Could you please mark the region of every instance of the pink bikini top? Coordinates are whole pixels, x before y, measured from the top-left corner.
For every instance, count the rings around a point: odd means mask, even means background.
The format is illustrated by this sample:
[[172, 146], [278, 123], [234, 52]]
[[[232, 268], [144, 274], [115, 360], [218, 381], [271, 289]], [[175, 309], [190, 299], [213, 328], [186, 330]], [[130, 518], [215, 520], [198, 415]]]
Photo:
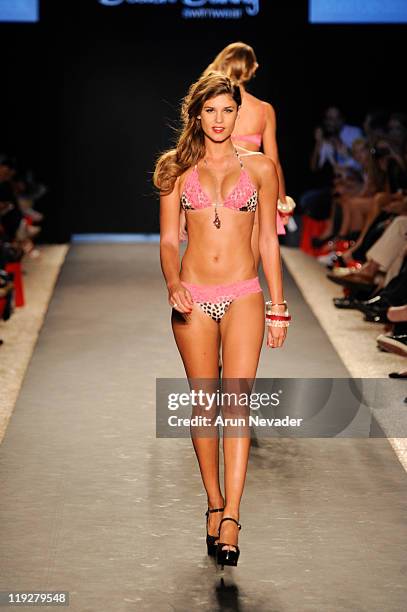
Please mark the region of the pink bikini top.
[[262, 142], [262, 138], [263, 132], [266, 126], [266, 117], [267, 107], [265, 103], [262, 103], [263, 107], [262, 114], [262, 124], [263, 124], [261, 133], [245, 134], [235, 134], [231, 136], [232, 141], [238, 141], [251, 143], [256, 145], [260, 149]]
[[[256, 209], [258, 201], [258, 195], [257, 190], [243, 164], [237, 151], [235, 151], [240, 163], [241, 169], [238, 181], [233, 189], [226, 198], [223, 203], [217, 205], [233, 209], [231, 210], [254, 212]], [[210, 199], [201, 187], [197, 165], [195, 165], [193, 170], [187, 177], [181, 197], [181, 205], [184, 210], [194, 210], [207, 208], [213, 206]]]
[[234, 135], [230, 138], [234, 141], [237, 141], [253, 143], [254, 144], [260, 148], [262, 143], [262, 134], [249, 134], [245, 135]]

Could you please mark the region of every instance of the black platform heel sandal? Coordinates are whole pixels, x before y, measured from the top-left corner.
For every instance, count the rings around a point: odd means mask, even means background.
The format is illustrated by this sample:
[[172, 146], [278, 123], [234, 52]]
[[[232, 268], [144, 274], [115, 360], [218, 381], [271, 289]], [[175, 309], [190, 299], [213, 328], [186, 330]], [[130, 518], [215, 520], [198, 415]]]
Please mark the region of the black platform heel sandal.
[[208, 534], [208, 525], [209, 513], [222, 512], [224, 511], [224, 508], [209, 509], [209, 507], [205, 514], [206, 518], [206, 527], [207, 531], [206, 540], [208, 555], [213, 556], [217, 555], [216, 554], [216, 543], [215, 543], [218, 538], [218, 536], [212, 536]]
[[[222, 570], [224, 565], [233, 566], [237, 566], [238, 560], [240, 554], [240, 550], [238, 546], [233, 544], [224, 543], [218, 542], [216, 550], [217, 563], [222, 566]], [[241, 527], [238, 521], [231, 517], [226, 517], [221, 520], [219, 528], [219, 539], [221, 526], [224, 521], [233, 521], [238, 527], [240, 531]], [[232, 546], [237, 550], [224, 550], [222, 546]]]

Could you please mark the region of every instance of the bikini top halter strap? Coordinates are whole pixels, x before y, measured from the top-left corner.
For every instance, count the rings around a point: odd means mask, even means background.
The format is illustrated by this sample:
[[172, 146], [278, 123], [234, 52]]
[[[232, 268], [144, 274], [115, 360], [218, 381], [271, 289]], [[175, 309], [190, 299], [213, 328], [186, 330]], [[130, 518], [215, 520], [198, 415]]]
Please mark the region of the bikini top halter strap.
[[[234, 152], [239, 162], [241, 169], [244, 169], [244, 166], [240, 155], [236, 148], [237, 147], [232, 147], [234, 148]], [[198, 161], [194, 166], [194, 170], [196, 171], [198, 170], [197, 165], [198, 167]]]
[[237, 158], [240, 164], [241, 169], [244, 169], [244, 166], [240, 155], [235, 146], [234, 149], [234, 150]]

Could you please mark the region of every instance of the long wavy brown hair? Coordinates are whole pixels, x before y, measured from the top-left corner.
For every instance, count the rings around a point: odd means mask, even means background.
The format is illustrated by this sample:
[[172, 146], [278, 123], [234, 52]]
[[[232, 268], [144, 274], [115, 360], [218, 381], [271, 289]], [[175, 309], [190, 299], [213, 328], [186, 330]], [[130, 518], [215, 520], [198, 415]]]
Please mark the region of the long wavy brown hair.
[[222, 94], [230, 95], [240, 108], [241, 102], [240, 88], [232, 82], [230, 78], [221, 72], [211, 71], [204, 75], [192, 85], [182, 102], [181, 111], [181, 117], [182, 125], [175, 148], [169, 150], [161, 155], [157, 161], [153, 178], [154, 185], [159, 189], [162, 194], [167, 194], [171, 193], [178, 177], [204, 157], [205, 151], [204, 137], [199, 116], [206, 101]]
[[219, 71], [227, 75], [236, 85], [244, 85], [252, 79], [259, 65], [256, 56], [252, 47], [242, 42], [235, 42], [228, 45], [217, 55], [213, 61], [203, 73], [205, 75], [212, 71]]

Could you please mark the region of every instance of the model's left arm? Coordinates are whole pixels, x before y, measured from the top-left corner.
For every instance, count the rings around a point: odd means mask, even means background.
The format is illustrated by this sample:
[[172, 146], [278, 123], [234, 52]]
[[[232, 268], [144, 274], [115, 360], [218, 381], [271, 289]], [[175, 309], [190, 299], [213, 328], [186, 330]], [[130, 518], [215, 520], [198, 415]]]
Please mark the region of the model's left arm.
[[[273, 313], [280, 315], [285, 313], [282, 272], [280, 249], [276, 225], [276, 216], [278, 193], [278, 174], [274, 163], [268, 158], [264, 156], [259, 161], [259, 180], [260, 184], [259, 191], [259, 250], [271, 300], [273, 304]], [[286, 327], [268, 327], [267, 346], [276, 347], [281, 347], [286, 336]]]
[[276, 119], [276, 115], [272, 105], [264, 102], [266, 110], [265, 111], [265, 126], [263, 134], [263, 150], [264, 154], [272, 159], [276, 167], [279, 184], [279, 190], [278, 197], [285, 203], [286, 191], [285, 182], [283, 170], [280, 162], [277, 142], [276, 137], [277, 126]]

